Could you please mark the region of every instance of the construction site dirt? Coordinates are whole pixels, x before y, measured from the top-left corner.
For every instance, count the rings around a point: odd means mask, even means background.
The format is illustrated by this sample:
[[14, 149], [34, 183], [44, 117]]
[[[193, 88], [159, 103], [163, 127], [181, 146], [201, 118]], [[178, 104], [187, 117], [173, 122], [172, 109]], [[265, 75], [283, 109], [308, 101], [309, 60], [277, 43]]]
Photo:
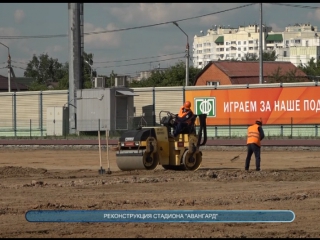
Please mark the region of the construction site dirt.
[[[266, 238], [288, 237], [292, 238], [311, 237], [320, 237], [319, 219], [320, 203], [320, 149], [316, 148], [262, 148], [261, 172], [255, 171], [255, 158], [251, 160], [250, 171], [244, 171], [245, 151], [239, 148], [227, 147], [219, 150], [203, 149], [203, 159], [201, 167], [196, 171], [180, 171], [166, 170], [159, 166], [154, 170], [121, 171], [117, 168], [114, 151], [102, 150], [102, 167], [106, 172], [99, 175], [100, 165], [99, 151], [95, 149], [64, 149], [0, 148], [0, 238], [56, 238], [60, 237], [79, 238], [213, 238], [221, 237], [226, 238], [234, 237], [249, 238], [253, 237]], [[107, 222], [85, 223], [47, 222], [28, 222], [25, 215], [28, 210], [292, 210], [295, 215], [294, 221], [282, 223], [194, 223], [190, 222], [156, 223], [147, 222], [143, 223], [131, 222], [127, 223]], [[238, 160], [229, 161], [238, 155]]]

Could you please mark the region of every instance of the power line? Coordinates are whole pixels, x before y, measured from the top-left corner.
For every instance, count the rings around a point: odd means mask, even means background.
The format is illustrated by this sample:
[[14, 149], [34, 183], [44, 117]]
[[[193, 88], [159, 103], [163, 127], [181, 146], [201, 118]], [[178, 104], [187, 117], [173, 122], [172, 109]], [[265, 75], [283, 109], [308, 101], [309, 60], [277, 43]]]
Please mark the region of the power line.
[[[146, 59], [151, 58], [155, 58], [168, 56], [180, 54], [182, 54], [185, 52], [178, 52], [180, 53], [175, 53], [162, 55], [146, 57], [144, 57], [132, 59], [117, 60], [113, 61], [94, 61], [94, 65], [96, 63], [111, 63], [124, 62], [138, 60]], [[16, 63], [23, 64], [27, 65], [29, 62], [21, 62], [19, 61], [11, 60], [11, 62]]]
[[123, 60], [107, 61], [97, 61], [97, 62], [95, 61], [94, 63], [108, 63], [113, 62], [111, 63], [126, 61], [131, 61], [144, 59], [153, 58], [168, 56], [173, 55], [181, 54], [184, 52], [178, 52], [180, 53], [175, 53], [163, 55], [157, 56], [146, 57], [131, 59]]
[[[93, 32], [84, 33], [84, 36], [89, 35], [107, 33], [124, 31], [129, 30], [151, 27], [168, 24], [172, 24], [174, 22], [180, 22], [184, 21], [203, 17], [226, 12], [242, 8], [256, 4], [258, 3], [251, 3], [249, 4], [244, 5], [237, 7], [228, 9], [215, 12], [194, 17], [185, 18], [183, 19], [170, 21], [154, 24], [147, 25], [135, 27], [118, 29], [113, 30], [109, 30]], [[58, 34], [56, 35], [44, 35], [24, 36], [0, 36], [0, 39], [22, 39], [41, 38], [49, 38], [66, 37], [69, 35], [67, 34]]]
[[[128, 66], [139, 65], [144, 64], [148, 64], [151, 62], [139, 62], [141, 63], [136, 63], [124, 65], [114, 66], [97, 67], [94, 69], [103, 68], [110, 68], [121, 67]], [[153, 63], [165, 61], [171, 60], [185, 58], [183, 57], [174, 57], [176, 58], [171, 58], [160, 60], [152, 61]], [[13, 68], [18, 68], [24, 70], [28, 70], [26, 69], [21, 67], [15, 66], [12, 65]]]
[[26, 64], [27, 65], [29, 63], [25, 62], [21, 62], [13, 60], [10, 61], [12, 62], [22, 64]]
[[14, 66], [13, 65], [10, 67], [14, 68], [18, 68], [24, 70], [28, 70], [23, 68], [22, 67]]
[[320, 7], [305, 6], [301, 5], [284, 4], [282, 3], [270, 3], [268, 4], [279, 5], [293, 7], [301, 8], [316, 9], [320, 9]]
[[[151, 63], [149, 62], [143, 62], [139, 63], [136, 63], [124, 65], [114, 66], [97, 67], [96, 68], [96, 69], [101, 68], [112, 68], [119, 67], [128, 66], [137, 65]], [[162, 60], [152, 61], [153, 63], [158, 62], [160, 62], [169, 60], [180, 59], [185, 57], [175, 57], [177, 58], [164, 59]]]

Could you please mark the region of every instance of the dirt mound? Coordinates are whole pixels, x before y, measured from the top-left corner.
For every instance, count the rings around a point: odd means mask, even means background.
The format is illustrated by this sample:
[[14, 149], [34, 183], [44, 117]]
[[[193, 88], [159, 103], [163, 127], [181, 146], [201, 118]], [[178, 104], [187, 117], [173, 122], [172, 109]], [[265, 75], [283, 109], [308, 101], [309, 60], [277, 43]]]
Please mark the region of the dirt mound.
[[39, 175], [46, 173], [47, 171], [46, 169], [40, 168], [21, 167], [7, 166], [3, 167], [0, 167], [0, 178], [7, 177], [17, 177]]

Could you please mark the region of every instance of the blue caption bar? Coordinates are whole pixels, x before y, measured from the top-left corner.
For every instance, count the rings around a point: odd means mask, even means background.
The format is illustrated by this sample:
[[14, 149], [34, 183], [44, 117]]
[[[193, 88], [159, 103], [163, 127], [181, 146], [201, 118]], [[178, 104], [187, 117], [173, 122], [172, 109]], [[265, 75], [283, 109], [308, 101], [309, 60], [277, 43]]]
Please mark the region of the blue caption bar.
[[30, 222], [118, 222], [165, 222], [232, 222], [281, 222], [293, 222], [295, 218], [294, 212], [289, 210], [31, 210], [25, 213], [26, 220]]

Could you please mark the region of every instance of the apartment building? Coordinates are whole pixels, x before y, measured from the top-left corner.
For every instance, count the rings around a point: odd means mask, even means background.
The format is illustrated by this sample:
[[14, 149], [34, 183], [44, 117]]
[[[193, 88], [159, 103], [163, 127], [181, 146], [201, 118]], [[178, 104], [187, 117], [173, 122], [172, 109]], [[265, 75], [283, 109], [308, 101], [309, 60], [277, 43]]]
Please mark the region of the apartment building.
[[[259, 39], [260, 35], [260, 26], [255, 24], [254, 25], [240, 26], [237, 28], [230, 28], [230, 26], [215, 26], [211, 29], [208, 30], [206, 35], [202, 34], [194, 36], [193, 49], [193, 66], [202, 69], [211, 61], [236, 59], [240, 60], [247, 54], [256, 54], [259, 58], [259, 47], [260, 43]], [[276, 61], [289, 61], [296, 66], [307, 63], [312, 57], [315, 59], [319, 59], [320, 55], [320, 42], [317, 30], [317, 27], [307, 24], [296, 24], [292, 26], [287, 26], [283, 32], [273, 32], [271, 27], [262, 25], [262, 45], [263, 51], [271, 51], [275, 50], [278, 57]]]
[[152, 73], [159, 71], [160, 72], [164, 72], [169, 68], [163, 68], [157, 67], [159, 68], [155, 68], [151, 70], [141, 71], [139, 73], [136, 77], [132, 78], [132, 80], [139, 81], [143, 80], [141, 79], [146, 79], [150, 77], [151, 77]]

